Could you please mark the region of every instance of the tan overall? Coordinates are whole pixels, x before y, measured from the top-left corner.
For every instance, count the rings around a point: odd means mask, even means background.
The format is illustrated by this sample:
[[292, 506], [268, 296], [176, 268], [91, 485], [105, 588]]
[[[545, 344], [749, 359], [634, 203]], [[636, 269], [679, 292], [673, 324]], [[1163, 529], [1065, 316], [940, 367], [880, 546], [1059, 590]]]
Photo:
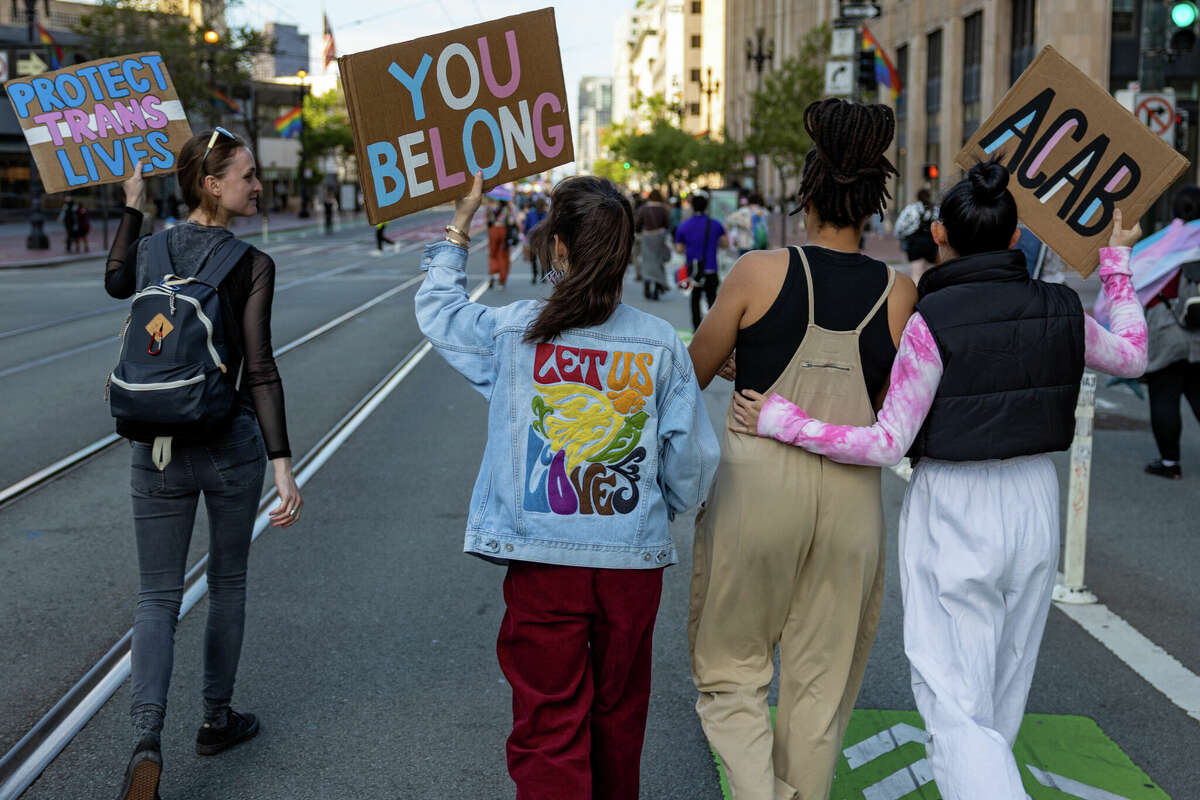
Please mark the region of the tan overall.
[[[884, 533], [878, 468], [843, 465], [778, 441], [734, 433], [726, 428], [720, 464], [707, 504], [697, 517], [689, 624], [693, 679], [700, 694], [696, 705], [704, 731], [724, 765], [735, 800], [827, 800], [842, 740], [860, 687], [879, 618], [884, 572]], [[801, 249], [808, 290], [808, 326], [802, 342], [783, 373], [767, 392], [783, 395], [816, 418], [846, 425], [869, 426], [876, 420], [861, 368], [858, 337], [885, 302], [895, 279], [890, 268], [886, 290], [855, 331], [829, 331], [816, 325], [811, 272]], [[781, 670], [777, 719], [773, 733], [767, 701], [776, 643], [780, 648]]]

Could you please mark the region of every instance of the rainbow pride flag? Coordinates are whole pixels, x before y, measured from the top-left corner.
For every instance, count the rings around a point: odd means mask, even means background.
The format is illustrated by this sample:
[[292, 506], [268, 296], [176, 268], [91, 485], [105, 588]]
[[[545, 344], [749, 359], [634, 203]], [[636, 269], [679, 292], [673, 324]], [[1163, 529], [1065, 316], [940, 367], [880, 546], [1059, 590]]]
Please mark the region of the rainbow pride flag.
[[234, 99], [230, 97], [218, 89], [214, 88], [210, 91], [215, 104], [218, 108], [222, 108], [227, 112], [236, 114], [242, 111], [241, 105]]
[[284, 113], [276, 119], [274, 123], [277, 133], [284, 138], [292, 138], [299, 135], [302, 126], [301, 107], [297, 106]]
[[51, 69], [56, 70], [61, 68], [64, 57], [63, 50], [56, 42], [53, 36], [39, 23], [37, 27], [41, 43], [50, 46], [49, 56]]
[[877, 82], [890, 88], [893, 101], [897, 99], [903, 88], [899, 75], [892, 63], [886, 54], [882, 46], [864, 24], [862, 34], [862, 46], [864, 50], [870, 49], [874, 51], [875, 65], [875, 74]]

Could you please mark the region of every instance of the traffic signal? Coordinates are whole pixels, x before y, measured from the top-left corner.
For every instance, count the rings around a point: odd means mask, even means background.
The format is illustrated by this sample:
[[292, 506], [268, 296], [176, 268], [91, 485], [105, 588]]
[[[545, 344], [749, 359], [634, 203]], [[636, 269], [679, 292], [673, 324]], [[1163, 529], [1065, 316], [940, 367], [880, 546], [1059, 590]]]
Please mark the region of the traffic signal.
[[626, 161], [624, 162], [623, 163], [623, 169], [627, 170], [631, 169], [631, 163], [627, 161]]
[[872, 92], [877, 90], [877, 82], [875, 70], [875, 49], [859, 50], [858, 70], [857, 74], [858, 84], [861, 89], [867, 92]]
[[940, 173], [938, 166], [932, 163], [926, 163], [923, 168], [923, 175], [925, 180], [930, 182], [938, 180]]
[[1168, 48], [1175, 53], [1181, 53], [1191, 51], [1196, 41], [1195, 24], [1200, 13], [1195, 2], [1185, 1], [1171, 3], [1170, 16], [1173, 26]]

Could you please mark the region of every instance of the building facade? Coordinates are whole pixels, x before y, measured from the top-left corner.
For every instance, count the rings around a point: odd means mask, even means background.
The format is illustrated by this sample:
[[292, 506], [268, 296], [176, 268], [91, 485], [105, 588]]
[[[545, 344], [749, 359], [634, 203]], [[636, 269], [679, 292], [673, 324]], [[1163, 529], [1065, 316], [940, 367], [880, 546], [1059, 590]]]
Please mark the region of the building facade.
[[725, 38], [723, 32], [727, 5], [721, 0], [645, 0], [617, 21], [614, 34], [613, 120], [629, 128], [647, 130], [651, 122], [639, 109], [645, 99], [658, 95], [665, 100], [680, 129], [697, 136], [707, 133], [719, 138], [724, 127], [724, 101]]
[[270, 80], [282, 76], [295, 76], [301, 70], [313, 72], [309, 60], [309, 35], [300, 33], [298, 26], [274, 22], [269, 22], [264, 25], [263, 33], [267, 38], [275, 43], [275, 53], [257, 55], [254, 60], [254, 77], [258, 80]]
[[595, 163], [602, 155], [601, 139], [611, 124], [613, 106], [612, 77], [586, 77], [580, 80], [578, 100], [576, 107], [577, 130], [574, 138], [576, 160], [580, 173], [589, 174], [594, 173]]

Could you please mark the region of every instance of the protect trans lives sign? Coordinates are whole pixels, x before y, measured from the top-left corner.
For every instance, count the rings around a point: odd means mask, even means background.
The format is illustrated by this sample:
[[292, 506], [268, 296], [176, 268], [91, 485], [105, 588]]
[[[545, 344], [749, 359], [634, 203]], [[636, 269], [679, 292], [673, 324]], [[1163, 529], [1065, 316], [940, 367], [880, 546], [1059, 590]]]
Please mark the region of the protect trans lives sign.
[[550, 169], [575, 159], [553, 8], [542, 9], [339, 58], [355, 143], [360, 176], [370, 222], [376, 224], [454, 199], [466, 193], [469, 176], [481, 170], [487, 188]]
[[1099, 248], [1107, 244], [1115, 208], [1120, 208], [1128, 225], [1132, 225], [1188, 167], [1189, 162], [1125, 109], [1112, 96], [1048, 45], [1022, 75], [955, 159], [966, 170], [979, 160], [998, 158], [1013, 176], [1009, 186], [1016, 200], [1021, 221], [1080, 274], [1088, 276], [1099, 264]]
[[127, 180], [136, 162], [142, 160], [144, 175], [168, 173], [177, 169], [176, 154], [193, 133], [160, 53], [145, 52], [88, 62], [63, 69], [8, 81], [4, 85], [38, 168], [44, 188], [50, 193]]

